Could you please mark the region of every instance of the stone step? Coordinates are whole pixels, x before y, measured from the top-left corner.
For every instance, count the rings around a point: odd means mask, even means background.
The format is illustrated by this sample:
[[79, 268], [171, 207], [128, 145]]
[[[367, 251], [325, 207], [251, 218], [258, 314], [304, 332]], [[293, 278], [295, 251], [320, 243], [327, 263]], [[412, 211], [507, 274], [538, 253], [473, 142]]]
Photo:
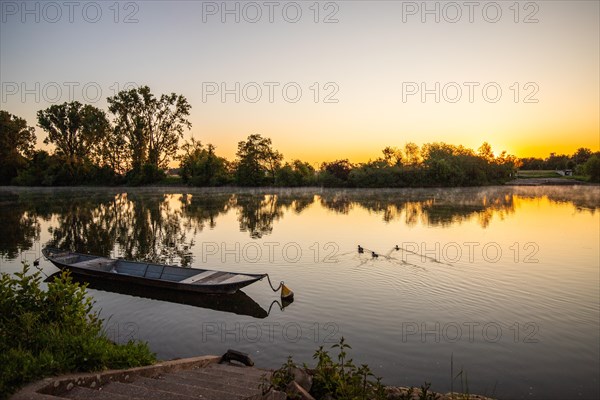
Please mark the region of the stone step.
[[[252, 394], [244, 395], [239, 395], [229, 391], [225, 388], [222, 390], [216, 390], [204, 387], [200, 388], [184, 384], [167, 381], [165, 379], [155, 378], [140, 378], [132, 382], [131, 385], [154, 392], [163, 391], [167, 392], [188, 398], [215, 400], [242, 399]], [[174, 399], [176, 397], [168, 397]]]
[[142, 399], [138, 398], [129, 396], [123, 394], [119, 394], [107, 392], [101, 389], [92, 389], [84, 387], [75, 386], [74, 388], [60, 396], [63, 398], [78, 400], [115, 400]]
[[285, 392], [275, 391], [271, 391], [266, 394], [265, 395], [261, 394], [254, 395], [243, 400], [287, 400], [287, 395]]
[[185, 372], [200, 373], [207, 374], [213, 376], [226, 376], [243, 380], [260, 381], [262, 376], [266, 375], [268, 379], [273, 372], [266, 370], [262, 370], [251, 367], [243, 367], [229, 366], [217, 364], [213, 364], [204, 368], [193, 369]]
[[251, 398], [261, 398], [261, 391], [260, 384], [264, 382], [264, 378], [272, 376], [272, 371], [228, 363], [220, 364], [214, 363], [189, 369], [157, 371], [153, 374], [126, 374], [123, 379], [109, 378], [109, 382], [98, 388], [93, 386], [88, 387], [89, 382], [84, 379], [85, 385], [73, 387], [73, 382], [63, 387], [73, 389], [59, 392], [57, 399], [90, 400], [94, 399], [103, 400], [191, 400], [195, 399], [210, 400], [241, 400]]
[[217, 381], [221, 383], [237, 386], [252, 388], [257, 388], [261, 380], [255, 377], [239, 376], [231, 374], [216, 374], [212, 371], [206, 371], [199, 370], [195, 371], [183, 371], [177, 374], [186, 378], [197, 378], [203, 380], [208, 380]]
[[206, 375], [183, 376], [179, 374], [165, 374], [162, 376], [165, 382], [170, 382], [183, 384], [198, 388], [205, 388], [222, 391], [225, 391], [239, 395], [244, 396], [255, 394], [260, 392], [259, 387], [258, 389], [259, 382], [241, 381], [224, 377], [214, 377]]
[[148, 387], [144, 381], [149, 378], [138, 377], [136, 380], [130, 383], [112, 382], [102, 387], [102, 391], [113, 394], [123, 395], [132, 398], [141, 398], [147, 400], [165, 400], [169, 399], [176, 400], [190, 400], [199, 398], [194, 396], [187, 396], [182, 394], [171, 392], [168, 390], [162, 390], [161, 386]]
[[253, 367], [249, 367], [232, 364], [221, 364], [213, 363], [202, 369], [209, 370], [224, 371], [228, 373], [238, 373], [250, 376], [256, 376], [260, 378], [261, 375], [267, 374], [271, 374], [273, 372], [269, 370], [264, 370]]

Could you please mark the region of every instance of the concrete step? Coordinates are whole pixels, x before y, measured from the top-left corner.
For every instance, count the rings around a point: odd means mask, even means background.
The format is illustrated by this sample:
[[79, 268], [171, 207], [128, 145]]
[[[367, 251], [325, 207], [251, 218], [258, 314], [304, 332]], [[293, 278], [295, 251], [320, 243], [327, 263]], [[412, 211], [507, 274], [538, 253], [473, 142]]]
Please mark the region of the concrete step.
[[196, 373], [208, 375], [216, 377], [225, 376], [242, 380], [259, 382], [264, 374], [269, 378], [273, 372], [270, 371], [257, 369], [252, 367], [244, 367], [230, 366], [217, 364], [213, 364], [204, 368], [193, 369], [186, 371], [181, 371], [188, 373]]
[[197, 388], [204, 388], [221, 391], [225, 391], [242, 396], [248, 396], [261, 392], [258, 388], [259, 382], [241, 381], [224, 377], [213, 377], [206, 375], [183, 376], [179, 374], [166, 374], [162, 376], [165, 382], [171, 382], [191, 386]]
[[150, 386], [145, 383], [145, 380], [153, 380], [150, 378], [137, 377], [136, 380], [130, 383], [112, 382], [102, 387], [103, 391], [108, 393], [122, 395], [132, 398], [140, 398], [148, 400], [165, 400], [169, 399], [176, 400], [189, 400], [196, 399], [199, 397], [193, 396], [189, 396], [170, 391], [167, 389], [163, 390], [159, 385]]
[[108, 392], [101, 389], [100, 390], [87, 388], [83, 387], [75, 386], [74, 388], [64, 394], [60, 397], [77, 400], [115, 400], [142, 399], [125, 395]]
[[259, 394], [251, 396], [243, 400], [287, 400], [287, 395], [285, 392], [275, 391], [271, 391], [264, 395], [260, 394]]
[[141, 378], [136, 380], [130, 384], [142, 388], [155, 392], [163, 391], [175, 394], [176, 393], [187, 398], [203, 399], [210, 400], [225, 400], [229, 399], [234, 400], [240, 400], [252, 394], [244, 395], [229, 391], [225, 385], [222, 391], [204, 387], [200, 388], [189, 385], [167, 381], [165, 379], [155, 378]]
[[215, 363], [203, 368], [204, 370], [221, 371], [228, 373], [237, 373], [249, 376], [255, 376], [259, 378], [262, 375], [267, 374], [271, 375], [272, 371], [259, 369], [254, 367], [250, 367], [242, 366], [234, 364], [219, 364]]
[[[77, 400], [125, 400], [129, 399], [138, 400], [241, 400], [251, 398], [261, 398], [261, 390], [259, 386], [264, 380], [262, 376], [271, 377], [272, 371], [232, 364], [206, 363], [202, 366], [192, 367], [188, 369], [162, 370], [154, 373], [117, 375], [112, 376], [100, 387], [90, 386], [89, 378], [73, 381], [56, 393], [57, 399], [62, 398]], [[96, 377], [92, 385], [96, 385], [96, 380], [101, 381]]]
[[192, 379], [197, 378], [203, 380], [207, 380], [216, 381], [224, 384], [242, 387], [251, 388], [257, 388], [261, 380], [255, 377], [239, 376], [231, 374], [216, 374], [211, 371], [203, 371], [199, 370], [197, 371], [183, 371], [177, 374], [183, 377]]

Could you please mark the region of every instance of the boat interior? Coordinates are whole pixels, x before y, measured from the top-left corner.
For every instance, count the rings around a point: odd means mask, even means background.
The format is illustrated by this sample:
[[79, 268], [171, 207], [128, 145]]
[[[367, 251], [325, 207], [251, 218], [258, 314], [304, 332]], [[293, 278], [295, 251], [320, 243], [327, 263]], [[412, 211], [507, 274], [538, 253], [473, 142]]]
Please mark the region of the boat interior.
[[176, 282], [188, 284], [201, 284], [205, 285], [218, 284], [229, 284], [256, 279], [255, 276], [219, 271], [186, 268], [148, 263], [133, 262], [79, 254], [67, 254], [65, 255], [57, 255], [53, 257], [58, 262], [82, 269], [114, 273], [127, 275], [144, 278]]

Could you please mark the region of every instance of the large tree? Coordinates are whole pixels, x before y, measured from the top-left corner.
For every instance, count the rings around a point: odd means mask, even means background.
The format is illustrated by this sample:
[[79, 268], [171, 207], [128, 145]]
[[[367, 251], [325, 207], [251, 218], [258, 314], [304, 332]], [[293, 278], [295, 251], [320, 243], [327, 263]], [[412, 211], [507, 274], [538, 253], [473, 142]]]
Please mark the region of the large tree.
[[219, 186], [228, 183], [230, 179], [229, 174], [229, 164], [226, 159], [220, 157], [215, 154], [215, 148], [211, 143], [205, 148], [200, 142], [192, 138], [190, 142], [186, 141], [182, 147], [184, 154], [180, 157], [180, 174], [184, 182], [196, 186]]
[[34, 128], [27, 126], [27, 122], [23, 119], [0, 109], [0, 184], [9, 184], [12, 179], [17, 175], [19, 169], [26, 166], [27, 158], [32, 156], [36, 140]]
[[414, 143], [410, 142], [405, 144], [404, 153], [405, 157], [403, 158], [405, 159], [404, 163], [412, 167], [415, 167], [419, 165], [421, 161], [421, 155], [419, 146]]
[[586, 163], [589, 158], [593, 155], [592, 151], [588, 148], [579, 148], [573, 155], [571, 158], [574, 162], [576, 165], [580, 165]]
[[387, 165], [392, 166], [401, 166], [403, 162], [403, 156], [401, 150], [394, 147], [386, 146], [382, 151], [383, 155], [383, 159]]
[[100, 148], [111, 128], [105, 112], [91, 105], [84, 105], [76, 101], [58, 105], [53, 105], [46, 109], [38, 111], [38, 125], [47, 132], [48, 136], [43, 143], [53, 143], [56, 147], [57, 153], [65, 157], [67, 163], [79, 164], [86, 160], [93, 161], [98, 157]]
[[148, 85], [139, 88], [121, 91], [114, 96], [108, 98], [109, 110], [115, 117], [115, 134], [122, 140], [127, 150], [128, 168], [139, 172], [144, 164], [150, 164], [157, 168], [164, 168], [168, 166], [168, 162], [176, 155], [179, 139], [183, 137], [184, 128], [191, 128], [191, 123], [187, 120], [191, 107], [184, 96], [173, 93], [169, 95], [162, 94], [158, 99], [152, 94]]
[[270, 138], [264, 138], [259, 134], [249, 135], [246, 141], [240, 141], [238, 144], [236, 167], [236, 178], [239, 185], [246, 186], [259, 186], [267, 184], [275, 185], [276, 172], [281, 166], [283, 155], [272, 148], [272, 143]]

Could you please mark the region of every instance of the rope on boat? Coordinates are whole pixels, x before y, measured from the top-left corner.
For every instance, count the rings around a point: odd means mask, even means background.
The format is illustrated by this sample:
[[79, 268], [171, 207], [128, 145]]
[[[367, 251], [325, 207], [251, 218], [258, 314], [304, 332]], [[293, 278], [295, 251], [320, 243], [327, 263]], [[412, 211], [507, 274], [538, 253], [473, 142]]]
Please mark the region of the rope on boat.
[[293, 291], [288, 288], [284, 283], [284, 281], [280, 281], [279, 286], [278, 285], [276, 289], [273, 285], [268, 274], [266, 274], [268, 281], [269, 284], [271, 288], [274, 292], [281, 290], [281, 296], [282, 300], [289, 300], [293, 299], [294, 294]]
[[281, 287], [284, 283], [282, 280], [277, 288], [273, 288], [275, 287], [273, 285], [268, 274], [266, 274], [268, 281], [269, 284], [274, 292], [275, 292], [279, 291]]

